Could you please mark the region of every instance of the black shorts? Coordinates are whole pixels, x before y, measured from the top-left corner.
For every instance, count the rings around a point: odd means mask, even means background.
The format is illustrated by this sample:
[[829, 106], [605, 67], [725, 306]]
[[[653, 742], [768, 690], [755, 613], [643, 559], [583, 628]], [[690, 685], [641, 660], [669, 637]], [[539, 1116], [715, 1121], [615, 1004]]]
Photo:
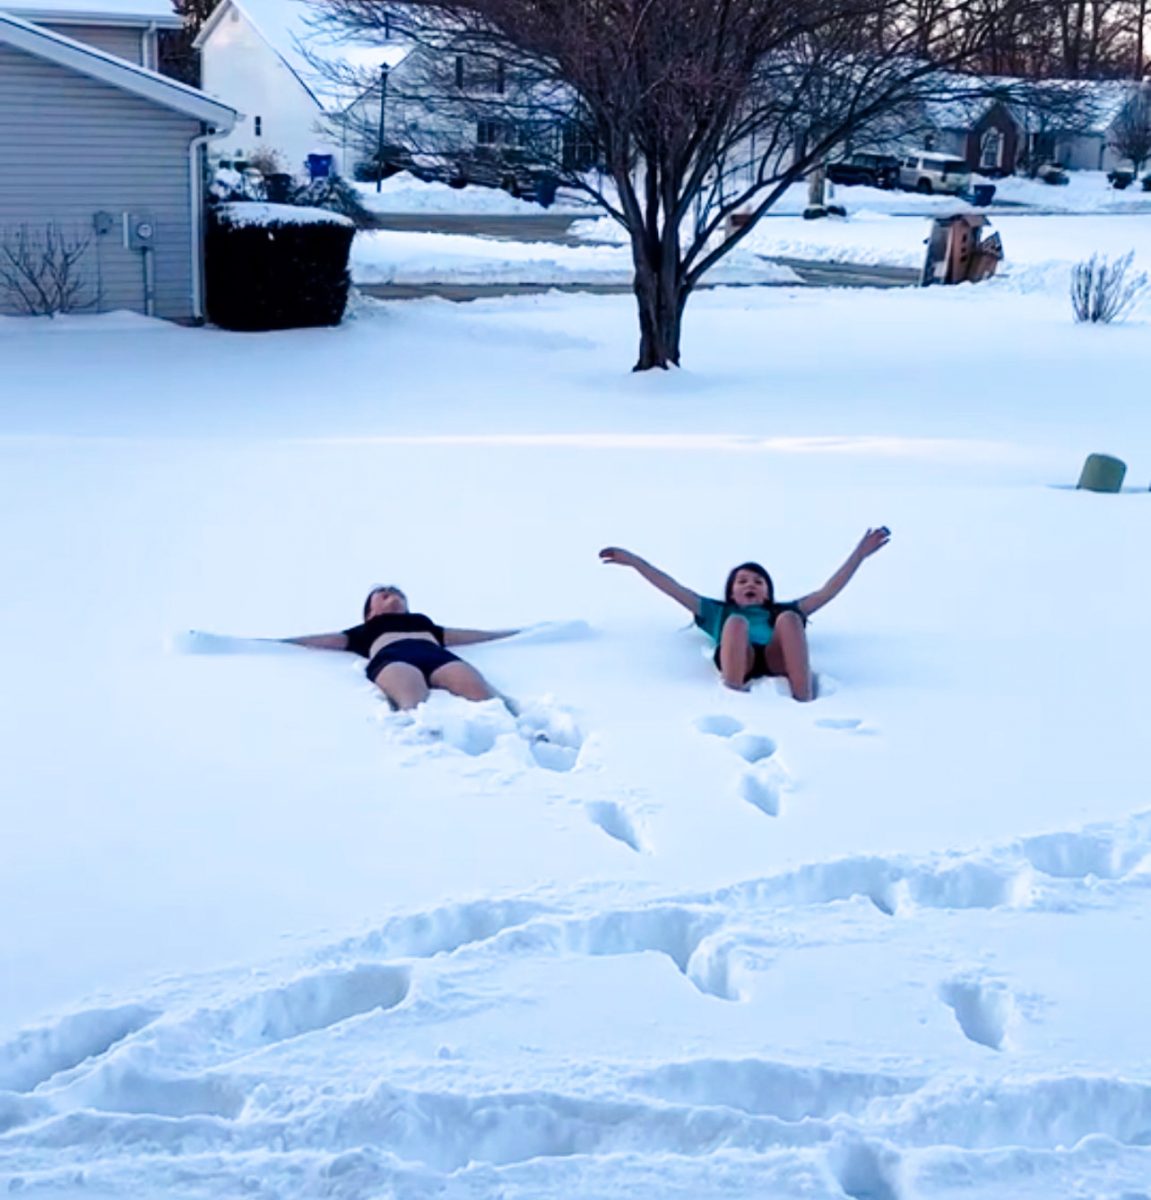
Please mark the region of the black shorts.
[[[744, 677], [744, 683], [755, 678], [768, 676], [772, 674], [767, 665], [766, 656], [767, 647], [762, 645], [752, 645], [750, 648], [752, 652], [752, 661], [751, 668]], [[717, 647], [713, 658], [716, 668], [721, 670], [720, 648]]]
[[434, 642], [418, 638], [406, 638], [388, 644], [370, 659], [365, 670], [366, 677], [373, 683], [384, 667], [394, 663], [403, 663], [416, 667], [430, 685], [432, 673], [448, 663], [463, 661], [455, 655]]

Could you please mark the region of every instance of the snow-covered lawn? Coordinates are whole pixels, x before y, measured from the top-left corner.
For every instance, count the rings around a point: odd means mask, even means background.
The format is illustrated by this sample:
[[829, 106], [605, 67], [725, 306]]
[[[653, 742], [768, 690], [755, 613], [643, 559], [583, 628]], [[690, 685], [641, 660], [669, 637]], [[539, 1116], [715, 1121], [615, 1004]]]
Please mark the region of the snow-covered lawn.
[[[21, 1194], [59, 1197], [684, 1198], [1032, 1200], [1143, 1195], [1151, 1178], [1146, 932], [1151, 916], [1151, 763], [1143, 747], [1148, 638], [1151, 408], [1140, 399], [1151, 325], [1073, 326], [1063, 291], [1020, 292], [1001, 279], [978, 287], [901, 291], [715, 290], [690, 302], [683, 372], [633, 377], [634, 311], [627, 297], [546, 296], [502, 302], [365, 305], [341, 329], [241, 336], [118, 317], [0, 325], [0, 541], [5, 559], [0, 846], [0, 1178]], [[733, 562], [761, 558], [787, 597], [822, 583], [870, 523], [895, 536], [809, 629], [823, 696], [803, 707], [763, 682], [746, 695], [724, 692], [680, 609], [595, 551], [622, 543], [711, 595]], [[409, 726], [388, 715], [352, 659], [291, 648], [224, 655], [183, 631], [283, 635], [351, 626], [368, 585], [391, 580], [449, 625], [543, 627], [467, 654], [530, 714], [522, 730], [495, 705], [434, 702]], [[1085, 453], [1098, 449], [1127, 459], [1131, 492], [1110, 498], [1070, 491]]]

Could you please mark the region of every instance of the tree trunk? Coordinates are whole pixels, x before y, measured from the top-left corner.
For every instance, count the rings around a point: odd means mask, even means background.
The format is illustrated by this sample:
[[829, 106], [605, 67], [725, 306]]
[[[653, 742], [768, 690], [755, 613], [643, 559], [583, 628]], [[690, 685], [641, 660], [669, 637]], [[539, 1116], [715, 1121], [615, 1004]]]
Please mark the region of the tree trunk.
[[656, 368], [666, 369], [680, 364], [680, 340], [683, 310], [687, 295], [681, 295], [682, 286], [677, 279], [675, 267], [660, 270], [642, 262], [636, 269], [634, 287], [638, 308], [641, 334], [639, 356], [633, 370], [640, 371]]

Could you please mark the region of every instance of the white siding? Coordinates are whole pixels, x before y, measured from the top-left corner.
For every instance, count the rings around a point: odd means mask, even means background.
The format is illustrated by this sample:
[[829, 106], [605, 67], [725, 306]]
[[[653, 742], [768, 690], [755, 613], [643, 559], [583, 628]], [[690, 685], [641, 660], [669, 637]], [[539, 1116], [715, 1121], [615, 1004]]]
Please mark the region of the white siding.
[[[192, 317], [190, 184], [188, 145], [201, 130], [197, 121], [28, 54], [0, 44], [0, 230], [23, 226], [36, 230], [51, 222], [80, 235], [92, 233], [94, 214], [107, 211], [116, 219], [115, 229], [93, 242], [85, 260], [90, 293], [99, 303], [88, 311], [124, 308], [144, 312], [144, 255], [124, 247], [120, 221], [124, 212], [149, 214], [155, 222], [155, 315], [178, 321]], [[0, 292], [0, 312], [17, 310]]]
[[[296, 75], [238, 10], [231, 8], [212, 29], [201, 46], [201, 87], [209, 95], [238, 110], [241, 115], [232, 133], [214, 146], [214, 153], [245, 157], [257, 150], [273, 150], [280, 156], [284, 170], [301, 176], [308, 153], [322, 153], [335, 155], [337, 169], [342, 169], [339, 141], [325, 130], [320, 106]], [[255, 118], [260, 117], [261, 135], [255, 134]]]

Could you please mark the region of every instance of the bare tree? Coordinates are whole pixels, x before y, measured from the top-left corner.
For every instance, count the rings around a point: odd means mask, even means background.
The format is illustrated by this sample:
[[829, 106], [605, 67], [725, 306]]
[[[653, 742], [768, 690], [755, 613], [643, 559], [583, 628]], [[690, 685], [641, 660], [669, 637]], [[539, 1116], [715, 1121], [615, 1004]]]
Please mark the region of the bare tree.
[[586, 128], [594, 137], [610, 186], [569, 173], [565, 181], [581, 188], [628, 232], [641, 329], [637, 370], [679, 364], [683, 312], [690, 293], [788, 188], [856, 135], [898, 114], [913, 114], [926, 99], [986, 93], [985, 81], [956, 73], [985, 49], [1004, 21], [1037, 0], [404, 0], [322, 0], [329, 19], [358, 36], [397, 32], [443, 55], [515, 64], [538, 114], [547, 114], [554, 125]]
[[159, 31], [159, 72], [198, 87], [200, 80], [199, 54], [193, 47], [193, 43], [200, 30], [218, 5], [221, 0], [172, 0], [172, 6], [184, 23], [181, 29]]
[[81, 266], [91, 244], [90, 235], [69, 235], [52, 222], [34, 230], [26, 225], [0, 231], [0, 291], [24, 315], [53, 315], [90, 307], [96, 299], [88, 295], [88, 286]]
[[1134, 172], [1137, 176], [1151, 157], [1151, 97], [1144, 86], [1139, 86], [1112, 125], [1110, 143], [1113, 149], [1122, 157], [1131, 161]]

